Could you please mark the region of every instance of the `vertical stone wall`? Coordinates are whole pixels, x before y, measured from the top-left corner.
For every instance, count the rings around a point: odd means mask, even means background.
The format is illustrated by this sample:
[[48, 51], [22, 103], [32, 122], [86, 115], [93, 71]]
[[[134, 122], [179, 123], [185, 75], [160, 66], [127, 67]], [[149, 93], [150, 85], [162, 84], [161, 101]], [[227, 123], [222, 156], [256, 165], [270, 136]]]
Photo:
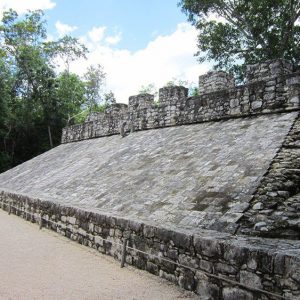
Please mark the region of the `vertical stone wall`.
[[62, 143], [64, 143], [86, 139], [116, 134], [119, 134], [121, 124], [127, 120], [128, 108], [127, 104], [120, 103], [116, 103], [105, 109], [105, 112], [101, 113], [94, 113], [90, 116], [88, 116], [86, 121], [82, 124], [73, 125], [68, 127], [65, 127], [62, 132]]
[[282, 112], [300, 108], [300, 73], [294, 72], [290, 63], [284, 60], [276, 60], [247, 67], [247, 83], [242, 86], [235, 86], [233, 77], [225, 72], [211, 72], [199, 77], [199, 83], [200, 95], [196, 97], [188, 97], [188, 89], [182, 86], [164, 87], [159, 90], [159, 101], [154, 103], [154, 96], [149, 94], [143, 94], [130, 97], [128, 109], [124, 104], [114, 104], [103, 113], [88, 118], [86, 123], [65, 128], [62, 135], [62, 143], [120, 133], [120, 125], [125, 123], [124, 130], [128, 132], [133, 131], [195, 123], [196, 122], [212, 121], [227, 118], [265, 113]]
[[39, 222], [42, 215], [43, 219], [43, 226], [53, 230], [79, 243], [95, 249], [102, 253], [110, 255], [121, 260], [122, 245], [125, 239], [129, 239], [129, 248], [126, 257], [126, 263], [133, 266], [147, 271], [175, 283], [188, 290], [194, 291], [204, 299], [278, 299], [267, 292], [269, 292], [290, 299], [297, 299], [300, 295], [300, 258], [299, 254], [300, 242], [296, 241], [292, 244], [285, 241], [235, 236], [223, 233], [211, 231], [201, 231], [196, 235], [192, 235], [185, 231], [178, 231], [111, 216], [83, 211], [79, 209], [61, 206], [48, 201], [43, 201], [7, 192], [0, 192], [0, 204], [2, 209], [7, 210], [11, 204], [11, 212], [33, 222]]
[[279, 60], [272, 60], [262, 63], [260, 63], [252, 65], [248, 65], [246, 71], [246, 79], [248, 83], [265, 80], [270, 80], [277, 77], [281, 77], [285, 75], [290, 74], [293, 72], [293, 64], [290, 62], [286, 60], [282, 59], [277, 59]]

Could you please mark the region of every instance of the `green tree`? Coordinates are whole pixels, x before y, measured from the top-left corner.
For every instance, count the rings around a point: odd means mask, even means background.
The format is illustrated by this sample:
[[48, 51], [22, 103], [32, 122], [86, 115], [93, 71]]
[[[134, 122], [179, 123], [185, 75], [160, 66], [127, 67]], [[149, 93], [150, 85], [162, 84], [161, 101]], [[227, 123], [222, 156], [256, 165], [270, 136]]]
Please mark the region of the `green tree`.
[[12, 97], [11, 93], [13, 84], [13, 79], [10, 73], [4, 52], [0, 50], [0, 144], [0, 172], [4, 171], [10, 166], [11, 162], [11, 158], [8, 153], [8, 146], [7, 139], [10, 133], [11, 129], [9, 126], [9, 103], [11, 103], [11, 99]]
[[86, 102], [87, 108], [91, 111], [95, 111], [101, 102], [103, 102], [102, 95], [102, 91], [105, 84], [106, 75], [104, 71], [102, 66], [99, 64], [95, 66], [89, 66], [84, 76], [85, 84], [85, 92]]
[[65, 68], [68, 73], [70, 68], [70, 63], [80, 58], [82, 58], [86, 59], [86, 54], [88, 53], [88, 49], [82, 44], [77, 39], [70, 36], [65, 36], [56, 41], [47, 42], [43, 45], [45, 46], [45, 51], [52, 59], [59, 58], [64, 62]]
[[154, 83], [149, 83], [151, 84], [143, 85], [141, 86], [138, 92], [140, 94], [148, 94], [146, 93], [154, 95], [157, 94], [157, 89]]
[[194, 82], [191, 82], [187, 80], [177, 79], [179, 78], [173, 78], [172, 80], [167, 82], [165, 85], [166, 87], [183, 86], [188, 88], [188, 95], [191, 96], [197, 96], [199, 95], [199, 91], [197, 86], [196, 86]]
[[149, 83], [151, 84], [143, 85], [141, 86], [138, 92], [140, 94], [149, 94], [154, 95], [154, 101], [157, 102], [158, 102], [158, 94], [159, 94], [157, 89], [154, 83]]
[[246, 64], [251, 64], [270, 59], [283, 58], [290, 60], [296, 64], [300, 61], [300, 27], [297, 21], [300, 15], [300, 0], [294, 0], [195, 0], [180, 0], [179, 4], [184, 12], [188, 15], [189, 20], [194, 24], [199, 31], [198, 40], [199, 51], [195, 54], [199, 57], [200, 62], [207, 61], [215, 61], [215, 69], [225, 69], [241, 75]]
[[58, 78], [58, 83], [57, 96], [59, 100], [61, 119], [63, 123], [68, 124], [73, 123], [76, 116], [82, 112], [81, 108], [84, 104], [86, 100], [85, 99], [85, 86], [83, 81], [75, 74], [69, 73], [66, 71], [60, 74]]
[[0, 56], [0, 172], [7, 168], [22, 162], [60, 143], [61, 130], [67, 123], [69, 118], [80, 111], [85, 100], [84, 95], [85, 91], [84, 84], [80, 78], [67, 70], [58, 76], [53, 65], [53, 58], [59, 56], [64, 59], [68, 66], [71, 61], [84, 56], [86, 49], [80, 45], [76, 39], [67, 38], [51, 43], [46, 42], [46, 35], [45, 24], [42, 11], [29, 12], [20, 18], [15, 11], [10, 10], [4, 13], [0, 29], [0, 41], [1, 45]]
[[110, 92], [104, 94], [104, 100], [105, 106], [108, 106], [116, 103], [116, 99], [114, 94], [111, 90]]

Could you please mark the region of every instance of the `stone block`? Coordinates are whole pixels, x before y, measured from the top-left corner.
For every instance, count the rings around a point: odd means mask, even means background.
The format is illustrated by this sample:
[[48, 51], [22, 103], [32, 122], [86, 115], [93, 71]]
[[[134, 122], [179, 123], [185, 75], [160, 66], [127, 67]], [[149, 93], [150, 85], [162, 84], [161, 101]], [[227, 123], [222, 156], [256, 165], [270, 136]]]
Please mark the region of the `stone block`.
[[87, 234], [87, 232], [81, 228], [79, 228], [78, 233], [79, 234], [83, 236], [86, 236]]
[[263, 101], [255, 101], [251, 103], [251, 108], [254, 110], [260, 109], [261, 108], [263, 103], [261, 102]]
[[194, 269], [198, 269], [199, 267], [199, 260], [198, 258], [190, 257], [189, 255], [181, 254], [179, 256], [178, 262], [183, 265]]
[[139, 233], [143, 231], [143, 228], [144, 224], [140, 222], [132, 220], [129, 220], [128, 224], [128, 228], [136, 233]]
[[178, 283], [178, 281], [175, 275], [174, 274], [170, 274], [166, 272], [165, 272], [162, 270], [160, 270], [159, 273], [159, 277], [160, 277], [176, 284]]
[[224, 259], [231, 265], [235, 266], [240, 267], [247, 262], [249, 255], [249, 249], [245, 247], [242, 245], [238, 246], [236, 245], [226, 244], [224, 248]]
[[89, 223], [88, 226], [89, 232], [93, 232], [94, 230], [94, 224], [93, 223]]
[[222, 274], [227, 274], [236, 275], [237, 273], [237, 269], [234, 267], [230, 265], [223, 263], [216, 263], [214, 266], [215, 271], [216, 271]]
[[149, 262], [147, 262], [146, 266], [146, 270], [151, 273], [155, 275], [159, 275], [159, 268], [156, 264]]
[[154, 102], [154, 95], [153, 95], [146, 93], [144, 94], [140, 94], [135, 96], [131, 96], [129, 97], [129, 101], [128, 110], [131, 111], [135, 111], [143, 109], [151, 106]]
[[209, 257], [218, 257], [222, 256], [222, 251], [220, 243], [218, 241], [211, 239], [206, 239], [198, 237], [195, 237], [194, 240], [194, 244], [197, 254], [203, 255]]
[[252, 209], [257, 210], [262, 210], [263, 208], [263, 204], [260, 202], [258, 202], [254, 204], [252, 208]]
[[224, 287], [222, 293], [222, 299], [227, 300], [253, 300], [254, 298], [253, 294], [251, 292], [241, 289], [233, 287]]
[[245, 285], [255, 288], [260, 289], [262, 288], [261, 279], [259, 276], [254, 273], [242, 270], [241, 272], [240, 270], [240, 283], [244, 284]]
[[171, 259], [176, 261], [178, 258], [178, 250], [176, 249], [169, 249], [168, 251], [167, 249], [166, 256]]
[[200, 269], [205, 271], [211, 273], [213, 269], [213, 263], [210, 261], [202, 259], [200, 259], [199, 266]]
[[200, 299], [204, 299], [209, 300], [219, 299], [220, 293], [220, 289], [218, 285], [210, 282], [208, 277], [204, 274], [200, 272], [197, 272], [196, 275], [197, 286], [196, 287], [196, 292], [200, 297]]
[[182, 272], [178, 279], [178, 283], [181, 288], [192, 291], [195, 289], [196, 284], [193, 271], [186, 270]]
[[73, 225], [77, 224], [76, 223], [76, 218], [74, 217], [67, 217], [67, 222]]
[[257, 268], [257, 264], [256, 259], [252, 258], [250, 258], [247, 263], [247, 267], [252, 270], [256, 270]]
[[[182, 86], [172, 86], [168, 87], [164, 87], [160, 89], [159, 90], [159, 101], [161, 104], [172, 105], [185, 105], [186, 100], [188, 96], [188, 89]], [[168, 109], [171, 110], [172, 108]]]
[[233, 76], [225, 72], [221, 71], [212, 71], [214, 72], [209, 72], [206, 74], [199, 76], [199, 90], [200, 94], [205, 94], [222, 90], [233, 88], [235, 85]]

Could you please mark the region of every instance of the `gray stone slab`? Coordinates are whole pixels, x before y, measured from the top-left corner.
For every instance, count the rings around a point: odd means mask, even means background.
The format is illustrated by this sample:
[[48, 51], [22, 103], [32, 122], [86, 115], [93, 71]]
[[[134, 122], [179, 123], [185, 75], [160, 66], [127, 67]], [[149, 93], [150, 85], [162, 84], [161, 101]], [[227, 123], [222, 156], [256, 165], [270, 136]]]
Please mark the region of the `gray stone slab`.
[[235, 222], [243, 211], [235, 210], [235, 205], [239, 206], [250, 201], [252, 195], [269, 166], [295, 119], [297, 113], [286, 113], [199, 124], [136, 132], [124, 138], [120, 136], [112, 136], [61, 145], [0, 175], [0, 189], [11, 191], [33, 197], [83, 209], [98, 212], [166, 225], [173, 225], [184, 228], [210, 228], [220, 220], [224, 222]]

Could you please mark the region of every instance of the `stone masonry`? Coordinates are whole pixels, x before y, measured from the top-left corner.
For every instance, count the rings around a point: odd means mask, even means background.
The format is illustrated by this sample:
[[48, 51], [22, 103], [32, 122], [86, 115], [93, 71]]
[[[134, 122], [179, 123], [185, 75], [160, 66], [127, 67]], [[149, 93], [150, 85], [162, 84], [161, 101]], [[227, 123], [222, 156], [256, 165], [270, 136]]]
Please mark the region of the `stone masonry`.
[[39, 222], [42, 215], [45, 226], [73, 240], [119, 259], [125, 239], [129, 241], [126, 263], [154, 274], [195, 292], [203, 299], [300, 299], [300, 116], [300, 73], [294, 71], [293, 66], [285, 60], [275, 60], [247, 67], [246, 85], [235, 86], [233, 77], [223, 72], [211, 72], [199, 77], [199, 97], [188, 97], [188, 90], [182, 86], [160, 88], [159, 101], [155, 103], [153, 95], [145, 94], [129, 97], [129, 104], [113, 104], [102, 113], [95, 113], [88, 116], [85, 123], [71, 126], [63, 129], [61, 145], [0, 175], [0, 207], [32, 222]]
[[[79, 243], [96, 249], [102, 253], [110, 255], [120, 260], [122, 247], [118, 247], [129, 237], [129, 249], [126, 256], [126, 263], [166, 279], [188, 290], [192, 290], [199, 294], [200, 299], [224, 299], [228, 300], [245, 299], [279, 299], [274, 296], [253, 290], [256, 289], [281, 295], [286, 299], [299, 299], [300, 295], [299, 285], [300, 281], [300, 261], [299, 256], [300, 242], [274, 239], [270, 240], [266, 239], [231, 235], [214, 231], [205, 231], [199, 230], [197, 234], [192, 234], [188, 231], [179, 228], [175, 231], [166, 227], [158, 227], [130, 219], [119, 218], [91, 212], [71, 207], [67, 207], [50, 202], [2, 191], [0, 195], [0, 204], [2, 208], [8, 210], [9, 203], [16, 206], [19, 210], [12, 209], [12, 212], [32, 222], [38, 222], [41, 215], [46, 220], [43, 225]], [[138, 253], [133, 249], [138, 249], [150, 254]], [[232, 280], [248, 288], [232, 284]], [[29, 211], [34, 216], [28, 216], [25, 211]], [[172, 263], [172, 262], [189, 267], [185, 268]], [[51, 223], [55, 221], [58, 225]]]
[[188, 90], [183, 86], [166, 87], [159, 89], [159, 101], [154, 104], [154, 95], [144, 94], [130, 97], [128, 107], [124, 104], [114, 104], [104, 112], [90, 118], [83, 124], [70, 126], [63, 129], [62, 143], [77, 141], [90, 138], [119, 134], [121, 125], [126, 122], [125, 132], [134, 131], [210, 121], [259, 114], [293, 110], [299, 108], [300, 73], [294, 72], [290, 63], [281, 59], [247, 67], [247, 84], [235, 87], [233, 77], [223, 72], [213, 72], [200, 76], [199, 81], [200, 96], [194, 97], [188, 97]]
[[291, 239], [300, 239], [300, 120], [298, 117], [293, 125], [282, 146], [272, 163], [267, 173], [264, 177], [251, 202], [251, 205], [240, 221], [241, 226], [238, 231], [245, 234], [257, 235], [267, 237], [281, 237]]

